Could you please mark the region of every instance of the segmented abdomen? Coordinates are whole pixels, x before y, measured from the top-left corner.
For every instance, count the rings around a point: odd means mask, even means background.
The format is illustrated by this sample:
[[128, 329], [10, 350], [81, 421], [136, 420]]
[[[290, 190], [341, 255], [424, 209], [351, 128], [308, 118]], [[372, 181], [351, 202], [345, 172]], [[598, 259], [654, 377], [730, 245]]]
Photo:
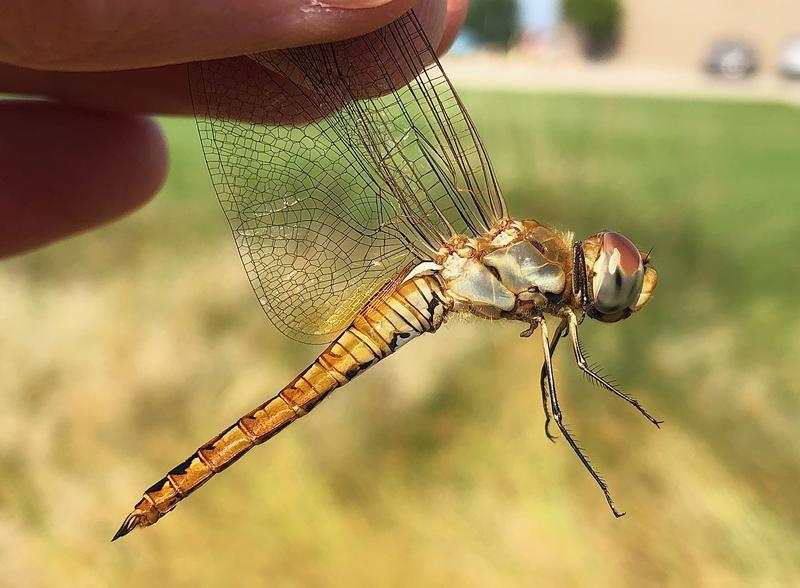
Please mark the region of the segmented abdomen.
[[180, 501], [216, 474], [229, 466], [255, 446], [269, 439], [298, 418], [305, 415], [332, 392], [418, 335], [437, 330], [452, 305], [443, 292], [438, 275], [421, 275], [403, 282], [390, 292], [376, 297], [357, 316], [351, 325], [304, 371], [274, 397], [246, 415], [200, 448], [184, 462], [174, 468], [161, 480], [146, 490], [142, 498], [122, 524], [113, 539], [126, 535], [135, 528], [154, 524]]

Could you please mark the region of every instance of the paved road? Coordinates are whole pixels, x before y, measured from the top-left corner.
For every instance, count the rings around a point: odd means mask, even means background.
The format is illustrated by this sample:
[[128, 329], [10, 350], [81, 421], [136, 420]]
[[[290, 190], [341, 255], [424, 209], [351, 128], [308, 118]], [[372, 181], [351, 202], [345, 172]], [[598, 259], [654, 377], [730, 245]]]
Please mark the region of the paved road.
[[445, 69], [457, 87], [489, 87], [513, 90], [529, 90], [559, 92], [579, 92], [613, 94], [659, 95], [718, 98], [751, 101], [777, 101], [800, 106], [800, 80], [788, 80], [772, 73], [762, 73], [744, 81], [732, 81], [713, 78], [700, 71], [676, 71], [656, 70], [612, 63], [602, 64], [577, 63], [571, 64], [544, 64], [520, 57], [503, 57], [479, 54], [467, 56], [448, 56], [443, 60]]

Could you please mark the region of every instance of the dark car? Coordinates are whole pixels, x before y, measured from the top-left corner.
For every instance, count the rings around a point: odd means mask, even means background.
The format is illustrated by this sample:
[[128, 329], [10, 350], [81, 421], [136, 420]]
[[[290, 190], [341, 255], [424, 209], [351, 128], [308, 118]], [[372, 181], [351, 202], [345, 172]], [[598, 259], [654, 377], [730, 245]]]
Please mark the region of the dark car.
[[704, 64], [705, 70], [712, 74], [721, 76], [727, 79], [743, 79], [755, 73], [758, 68], [758, 62], [755, 50], [747, 42], [731, 40], [724, 40], [715, 43], [710, 50]]

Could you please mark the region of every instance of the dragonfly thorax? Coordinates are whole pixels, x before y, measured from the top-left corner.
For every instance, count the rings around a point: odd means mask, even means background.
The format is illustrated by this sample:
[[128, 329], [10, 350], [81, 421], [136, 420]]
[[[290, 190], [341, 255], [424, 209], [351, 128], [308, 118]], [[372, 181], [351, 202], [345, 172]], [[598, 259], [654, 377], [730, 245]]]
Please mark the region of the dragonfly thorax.
[[567, 302], [565, 295], [570, 280], [572, 236], [545, 227], [534, 221], [521, 222], [506, 220], [482, 237], [472, 239], [456, 238], [450, 240], [441, 251], [437, 261], [441, 268], [441, 276], [456, 309], [490, 318], [512, 318], [526, 320]]

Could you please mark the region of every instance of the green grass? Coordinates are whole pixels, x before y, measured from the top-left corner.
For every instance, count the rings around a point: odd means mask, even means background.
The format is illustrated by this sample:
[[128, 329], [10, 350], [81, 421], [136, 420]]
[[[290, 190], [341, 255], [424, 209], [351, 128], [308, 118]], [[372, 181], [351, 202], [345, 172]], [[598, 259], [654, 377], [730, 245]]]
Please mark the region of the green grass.
[[541, 355], [534, 341], [518, 339], [518, 326], [458, 322], [409, 346], [347, 387], [306, 418], [209, 484], [156, 526], [112, 545], [107, 541], [141, 491], [213, 434], [280, 388], [318, 351], [278, 336], [257, 308], [207, 177], [192, 121], [166, 121], [174, 166], [162, 198], [124, 222], [0, 266], [0, 383], [0, 569], [6, 586], [134, 586], [307, 585], [612, 586], [623, 585], [774, 586], [800, 583], [800, 517], [794, 493], [800, 479], [800, 397], [795, 368], [799, 353], [797, 227], [800, 222], [800, 111], [780, 105], [578, 96], [469, 93], [464, 99], [483, 134], [514, 216], [532, 218], [586, 235], [605, 228], [619, 230], [653, 252], [661, 283], [647, 310], [620, 325], [585, 324], [584, 343], [594, 359], [667, 424], [659, 432], [623, 403], [580, 378], [567, 350], [561, 350], [557, 373], [565, 415], [628, 516], [614, 521], [600, 493], [564, 442], [546, 442], [537, 383]]

